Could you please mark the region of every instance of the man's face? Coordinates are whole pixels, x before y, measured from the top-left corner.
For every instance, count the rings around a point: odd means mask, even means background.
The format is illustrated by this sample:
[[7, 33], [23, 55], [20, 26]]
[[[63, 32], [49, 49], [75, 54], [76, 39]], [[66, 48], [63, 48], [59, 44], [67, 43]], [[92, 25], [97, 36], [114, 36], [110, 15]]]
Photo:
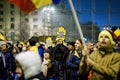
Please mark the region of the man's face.
[[103, 47], [107, 47], [111, 46], [111, 43], [109, 37], [105, 34], [100, 36], [100, 40], [99, 43], [100, 41], [100, 46]]

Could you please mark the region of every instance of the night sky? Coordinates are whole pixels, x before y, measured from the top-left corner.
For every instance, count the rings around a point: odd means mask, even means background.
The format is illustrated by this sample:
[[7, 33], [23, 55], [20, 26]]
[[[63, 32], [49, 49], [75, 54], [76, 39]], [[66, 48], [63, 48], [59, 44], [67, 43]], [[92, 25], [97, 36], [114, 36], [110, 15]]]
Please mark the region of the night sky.
[[[76, 10], [77, 11], [78, 11], [77, 15], [78, 15], [80, 23], [85, 23], [89, 21], [93, 21], [95, 24], [99, 26], [102, 31], [103, 27], [109, 26], [107, 25], [110, 23], [111, 28], [112, 26], [116, 26], [120, 27], [120, 0], [72, 0], [75, 8]], [[71, 10], [69, 4], [67, 0], [65, 1], [66, 7], [70, 10]], [[110, 5], [108, 5], [109, 2], [107, 1], [110, 1]], [[92, 14], [92, 10], [94, 10], [94, 11]], [[92, 1], [94, 1], [93, 3], [92, 5]], [[109, 9], [110, 11], [110, 12], [108, 11]], [[91, 15], [93, 14], [93, 16]], [[108, 7], [109, 6], [111, 7]]]

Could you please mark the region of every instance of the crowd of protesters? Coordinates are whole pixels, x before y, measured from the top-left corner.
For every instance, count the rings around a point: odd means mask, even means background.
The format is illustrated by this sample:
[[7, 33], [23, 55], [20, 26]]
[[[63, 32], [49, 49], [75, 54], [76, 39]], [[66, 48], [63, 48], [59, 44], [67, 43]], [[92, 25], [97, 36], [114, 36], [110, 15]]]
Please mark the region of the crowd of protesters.
[[14, 45], [8, 42], [5, 42], [0, 45], [0, 80], [120, 80], [119, 76], [120, 74], [120, 35], [118, 36], [116, 42], [112, 34], [113, 32], [110, 30], [104, 30], [102, 31], [101, 31], [98, 37], [98, 42], [96, 43], [90, 42], [86, 42], [86, 47], [84, 47], [81, 39], [79, 38], [75, 41], [66, 42], [61, 40], [62, 39], [56, 39], [56, 41], [55, 46], [46, 46], [40, 43], [39, 39], [37, 37], [33, 37], [27, 40], [28, 41], [18, 42], [18, 43]]

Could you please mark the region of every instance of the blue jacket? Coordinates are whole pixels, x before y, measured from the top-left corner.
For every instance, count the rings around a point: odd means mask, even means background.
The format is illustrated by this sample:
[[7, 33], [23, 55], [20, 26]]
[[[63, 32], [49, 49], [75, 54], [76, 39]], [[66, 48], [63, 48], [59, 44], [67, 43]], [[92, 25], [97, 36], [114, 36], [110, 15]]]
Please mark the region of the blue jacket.
[[72, 79], [78, 80], [80, 74], [79, 71], [79, 64], [82, 56], [81, 52], [79, 53], [76, 51], [73, 52], [75, 53], [72, 53], [67, 62], [67, 66], [70, 70], [71, 69], [72, 80], [74, 80]]

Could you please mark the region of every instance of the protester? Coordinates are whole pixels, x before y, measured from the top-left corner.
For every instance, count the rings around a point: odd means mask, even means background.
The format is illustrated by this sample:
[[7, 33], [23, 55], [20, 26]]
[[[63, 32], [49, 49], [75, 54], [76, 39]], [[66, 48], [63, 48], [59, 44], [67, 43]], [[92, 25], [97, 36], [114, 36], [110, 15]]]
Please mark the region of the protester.
[[[0, 80], [7, 80], [8, 79], [8, 80], [13, 80], [13, 76], [12, 75], [14, 74], [16, 68], [16, 65], [15, 65], [15, 60], [12, 53], [11, 53], [11, 50], [10, 51], [6, 43], [4, 43], [1, 45], [1, 57], [2, 57], [4, 64], [4, 67], [3, 70], [1, 70], [1, 73], [3, 73], [3, 74], [0, 74]], [[0, 65], [1, 67], [2, 65]], [[3, 72], [2, 72], [3, 71]]]
[[16, 46], [14, 46], [12, 52], [13, 56], [15, 57], [20, 51], [18, 47]]
[[43, 74], [46, 78], [46, 80], [57, 80], [56, 74], [57, 75], [56, 73], [58, 69], [57, 68], [56, 62], [55, 61], [52, 57], [51, 55], [51, 51], [48, 49], [47, 48], [44, 52], [43, 57], [43, 61], [41, 66], [41, 70], [43, 73]]
[[[72, 53], [74, 53], [75, 47], [75, 42], [71, 41], [72, 42], [67, 42], [67, 47], [69, 51], [68, 55], [67, 53], [66, 64], [67, 62], [68, 61], [70, 56], [71, 56]], [[66, 65], [66, 70], [65, 68], [66, 76], [66, 80], [71, 80], [71, 68], [70, 70], [69, 66]]]
[[43, 58], [44, 49], [43, 46], [42, 48], [43, 44], [41, 44], [38, 42], [37, 41], [36, 45], [38, 48], [38, 52], [41, 58]]
[[92, 70], [92, 75], [91, 80], [117, 80], [117, 76], [120, 68], [120, 54], [114, 51], [115, 43], [113, 40], [112, 33], [108, 30], [104, 30], [102, 31], [101, 31], [98, 37], [98, 50], [94, 51], [90, 54], [89, 55], [89, 50], [87, 50], [87, 48], [83, 50], [82, 55], [83, 53], [82, 62], [81, 60], [79, 70], [82, 75], [88, 74], [90, 70], [91, 72]]
[[64, 70], [65, 72], [66, 63], [67, 53], [68, 55], [69, 51], [67, 47], [66, 46], [65, 42], [61, 39], [57, 38], [56, 41], [55, 47], [52, 49], [51, 49], [53, 53], [53, 56], [56, 61], [56, 63], [58, 67], [58, 75], [60, 80], [62, 78], [63, 80], [65, 76], [64, 72], [65, 74]]
[[16, 71], [19, 73], [21, 73], [21, 75], [24, 75], [25, 80], [31, 80], [35, 79], [40, 80], [44, 80], [44, 78], [41, 73], [41, 57], [40, 59], [39, 54], [35, 54], [35, 52], [33, 51], [25, 51], [27, 52], [22, 52], [17, 55], [16, 56], [15, 58], [18, 63], [20, 66], [18, 66], [19, 68], [17, 69], [20, 69], [21, 66], [21, 70]]
[[67, 68], [68, 66], [71, 70], [71, 76], [70, 80], [86, 80], [85, 77], [81, 76], [79, 72], [79, 64], [81, 60], [82, 56], [82, 51], [83, 47], [81, 39], [77, 39], [79, 40], [76, 40], [75, 45], [75, 51], [72, 53], [67, 62]]
[[36, 44], [39, 40], [38, 41], [38, 37], [32, 37], [28, 40], [27, 45], [28, 50], [33, 51], [37, 54], [39, 53], [38, 50], [38, 46], [36, 46]]

